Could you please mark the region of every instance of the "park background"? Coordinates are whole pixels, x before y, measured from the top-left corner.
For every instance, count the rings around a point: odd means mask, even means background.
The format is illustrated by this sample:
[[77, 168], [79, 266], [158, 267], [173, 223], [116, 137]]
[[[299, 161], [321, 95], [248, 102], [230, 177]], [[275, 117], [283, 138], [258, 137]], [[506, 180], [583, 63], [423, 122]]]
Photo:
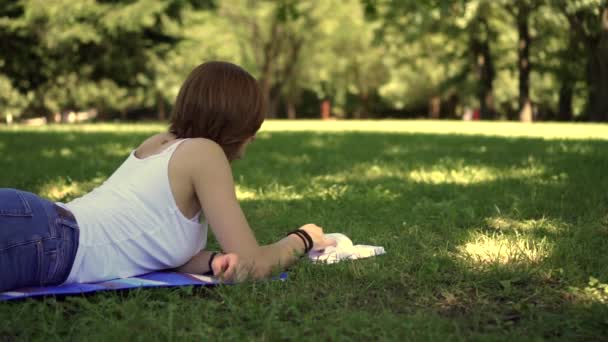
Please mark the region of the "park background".
[[[459, 341], [546, 340], [589, 341], [608, 337], [608, 150], [607, 3], [598, 0], [440, 1], [303, 0], [299, 1], [192, 0], [68, 1], [62, 0], [0, 1], [0, 186], [30, 191], [54, 201], [68, 202], [99, 187], [144, 139], [166, 130], [172, 104], [186, 73], [203, 61], [220, 59], [238, 63], [257, 77], [270, 104], [267, 119], [243, 159], [232, 164], [236, 195], [260, 244], [272, 243], [300, 225], [313, 221], [329, 232], [343, 232], [357, 243], [385, 246], [386, 255], [332, 265], [316, 265], [303, 260], [289, 269], [287, 281], [263, 281], [211, 288], [151, 289], [0, 303], [0, 341], [71, 340], [372, 340]], [[287, 118], [318, 118], [324, 115], [338, 120], [283, 120]], [[210, 233], [208, 248], [220, 249]], [[71, 125], [52, 122], [98, 121]], [[519, 123], [540, 120], [580, 121]]]
[[50, 122], [78, 118], [104, 120], [166, 119], [179, 89], [189, 71], [205, 60], [224, 60], [237, 63], [257, 77], [269, 104], [268, 118], [315, 118], [331, 116], [338, 118], [471, 118], [531, 121], [546, 120], [608, 121], [608, 8], [604, 0], [466, 0], [432, 1], [392, 0], [297, 1], [205, 0], [84, 0], [22, 1], [2, 0], [0, 4], [0, 118], [2, 122], [43, 116]]

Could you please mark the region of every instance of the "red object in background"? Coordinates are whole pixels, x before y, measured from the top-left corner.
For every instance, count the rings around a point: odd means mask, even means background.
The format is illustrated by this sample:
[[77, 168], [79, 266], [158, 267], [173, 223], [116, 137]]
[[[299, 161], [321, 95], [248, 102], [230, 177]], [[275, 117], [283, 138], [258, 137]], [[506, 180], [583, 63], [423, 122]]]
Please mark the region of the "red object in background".
[[323, 120], [327, 120], [330, 119], [331, 105], [329, 100], [327, 99], [326, 99], [321, 102], [321, 117]]
[[473, 113], [472, 120], [480, 120], [480, 109], [475, 109]]

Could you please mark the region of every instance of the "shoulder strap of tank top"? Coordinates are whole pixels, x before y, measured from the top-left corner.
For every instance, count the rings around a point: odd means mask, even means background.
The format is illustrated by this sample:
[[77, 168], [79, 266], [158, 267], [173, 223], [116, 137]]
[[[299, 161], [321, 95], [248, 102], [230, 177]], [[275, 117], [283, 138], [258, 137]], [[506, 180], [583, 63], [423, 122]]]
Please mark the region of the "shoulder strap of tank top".
[[178, 141], [174, 143], [163, 151], [160, 153], [173, 153], [174, 150], [182, 143], [187, 140], [189, 139], [187, 138], [183, 139], [178, 139]]

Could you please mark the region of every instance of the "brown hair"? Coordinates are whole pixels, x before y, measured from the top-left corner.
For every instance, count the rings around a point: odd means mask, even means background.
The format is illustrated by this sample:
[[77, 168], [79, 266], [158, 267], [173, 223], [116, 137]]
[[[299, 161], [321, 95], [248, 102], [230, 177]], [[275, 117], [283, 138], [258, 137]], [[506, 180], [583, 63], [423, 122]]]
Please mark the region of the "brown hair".
[[194, 69], [183, 84], [177, 97], [170, 121], [169, 132], [173, 134], [178, 138], [207, 138], [219, 144], [230, 161], [234, 159], [241, 145], [258, 131], [265, 117], [265, 105], [261, 91], [255, 78], [239, 66], [225, 62], [212, 61], [202, 64]]

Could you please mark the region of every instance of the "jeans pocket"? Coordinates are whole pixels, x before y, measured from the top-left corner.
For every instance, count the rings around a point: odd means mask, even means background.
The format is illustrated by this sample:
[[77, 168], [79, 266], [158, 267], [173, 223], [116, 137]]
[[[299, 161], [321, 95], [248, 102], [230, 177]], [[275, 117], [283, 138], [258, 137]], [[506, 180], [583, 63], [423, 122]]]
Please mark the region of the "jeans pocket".
[[23, 287], [38, 286], [42, 285], [40, 277], [42, 273], [42, 268], [43, 247], [41, 241], [32, 241], [32, 242], [12, 247], [8, 249], [0, 250], [0, 292]]
[[33, 216], [31, 207], [26, 198], [22, 195], [20, 191], [13, 189], [0, 189], [0, 216], [16, 216], [29, 217]]

